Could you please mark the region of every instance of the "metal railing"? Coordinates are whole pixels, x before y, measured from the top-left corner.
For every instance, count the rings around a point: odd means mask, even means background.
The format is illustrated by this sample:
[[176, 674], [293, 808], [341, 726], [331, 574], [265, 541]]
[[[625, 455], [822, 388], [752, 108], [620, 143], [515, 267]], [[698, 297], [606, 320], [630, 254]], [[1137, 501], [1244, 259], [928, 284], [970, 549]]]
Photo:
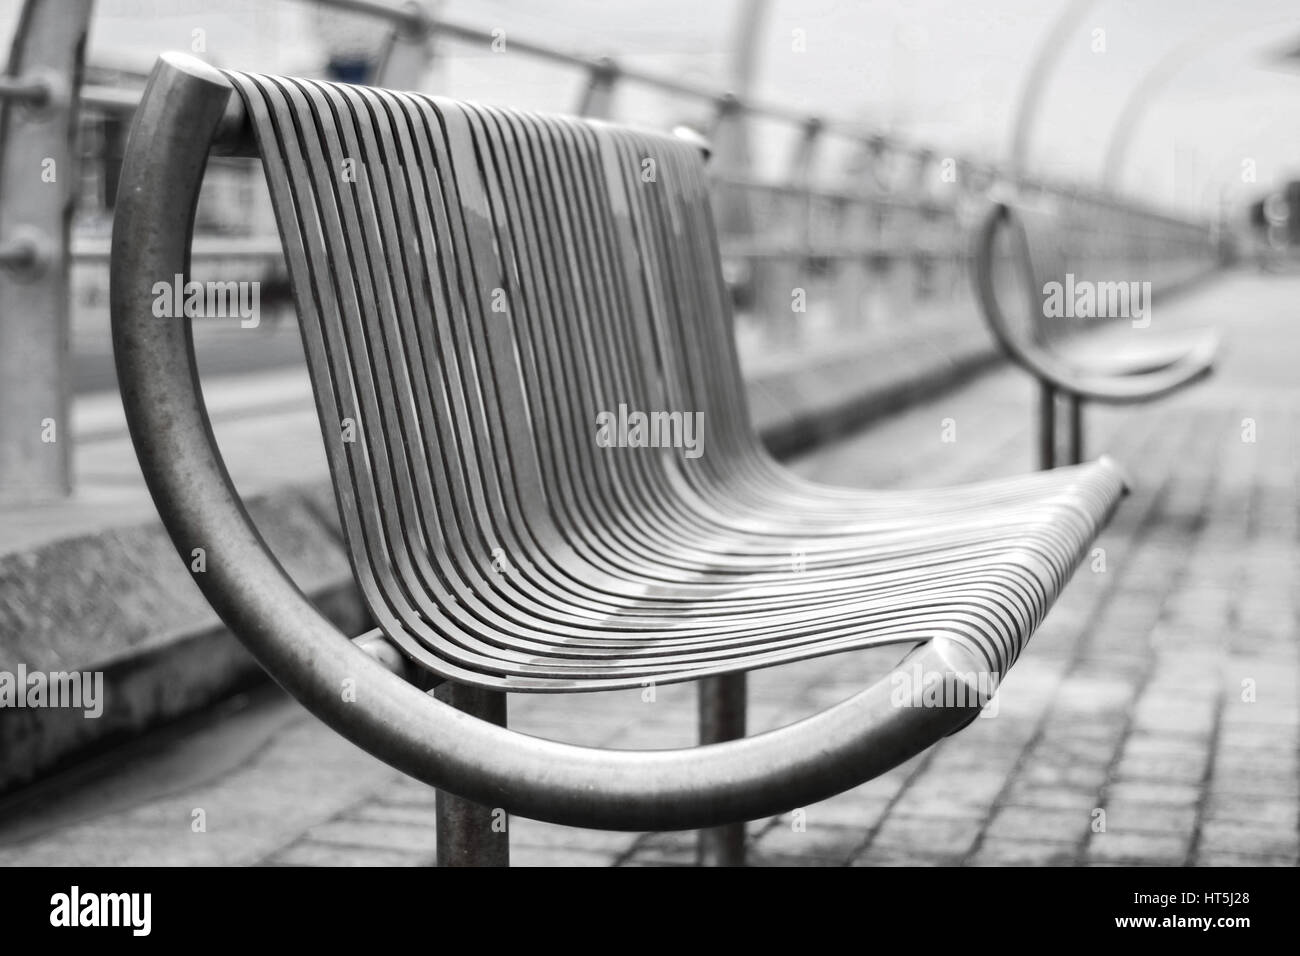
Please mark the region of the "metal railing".
[[[1006, 188], [1068, 200], [1101, 241], [1080, 239], [1079, 255], [1116, 263], [1170, 266], [1172, 272], [1202, 270], [1215, 258], [1210, 226], [1086, 187], [1013, 173], [979, 158], [941, 152], [853, 122], [817, 116], [632, 66], [608, 56], [590, 56], [511, 36], [508, 51], [586, 74], [573, 110], [581, 115], [612, 119], [618, 90], [637, 85], [703, 106], [699, 132], [714, 144], [710, 166], [723, 252], [741, 323], [762, 347], [788, 347], [815, 326], [832, 343], [872, 333], [888, 321], [921, 328], [927, 321], [974, 322], [967, 284], [968, 235], [990, 190]], [[0, 503], [18, 503], [61, 497], [71, 490], [66, 428], [69, 399], [69, 264], [104, 261], [109, 254], [106, 240], [72, 238], [68, 224], [73, 200], [72, 141], [82, 114], [127, 117], [137, 106], [141, 92], [97, 84], [81, 85], [81, 55], [93, 0], [27, 0], [15, 38], [8, 73], [0, 80], [0, 272]], [[322, 6], [371, 16], [389, 24], [377, 83], [412, 88], [434, 53], [434, 38], [490, 48], [494, 32], [433, 15], [432, 4], [411, 1], [400, 7], [376, 0], [313, 0]], [[781, 178], [760, 179], [749, 162], [749, 133], [757, 122], [787, 127], [796, 140]], [[281, 255], [274, 237], [196, 239], [194, 258], [277, 260]], [[817, 175], [818, 161], [837, 138], [853, 159], [837, 176]], [[32, 177], [49, 160], [60, 173], [49, 189], [31, 189]], [[804, 316], [810, 304], [818, 323]]]

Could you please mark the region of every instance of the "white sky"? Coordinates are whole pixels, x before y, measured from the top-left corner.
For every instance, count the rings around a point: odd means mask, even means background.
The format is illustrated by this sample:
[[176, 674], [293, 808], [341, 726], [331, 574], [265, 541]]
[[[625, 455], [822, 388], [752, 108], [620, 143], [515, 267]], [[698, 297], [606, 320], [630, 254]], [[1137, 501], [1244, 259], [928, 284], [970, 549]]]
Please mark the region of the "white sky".
[[[1216, 202], [1221, 190], [1236, 199], [1300, 175], [1300, 70], [1277, 62], [1275, 51], [1300, 46], [1300, 4], [1287, 0], [1092, 0], [1045, 82], [1030, 149], [1030, 168], [1062, 177], [1097, 180], [1115, 121], [1135, 88], [1150, 87], [1123, 165], [1122, 187], [1152, 200], [1203, 210]], [[1068, 0], [773, 0], [761, 33], [757, 93], [762, 99], [838, 118], [864, 121], [948, 151], [1006, 158], [1015, 109], [1038, 45]], [[468, 24], [505, 30], [507, 36], [539, 40], [587, 53], [613, 53], [630, 64], [718, 86], [727, 84], [728, 48], [740, 0], [445, 0], [444, 15]], [[327, 42], [364, 41], [365, 29], [352, 20], [321, 29], [317, 12], [300, 0], [102, 0], [97, 4], [88, 59], [146, 68], [158, 50], [190, 48], [194, 29], [205, 30], [206, 56], [218, 65], [283, 72], [315, 70]], [[431, 92], [550, 110], [572, 109], [580, 86], [579, 74], [512, 53], [496, 54], [452, 41], [439, 46], [440, 63], [425, 85]], [[658, 125], [698, 115], [699, 108], [630, 89], [619, 97], [620, 118]], [[0, 0], [0, 37], [7, 46], [19, 0]], [[778, 170], [787, 147], [765, 133], [766, 168]], [[1254, 163], [1260, 186], [1243, 186], [1241, 172], [1246, 159]], [[806, 53], [791, 49], [795, 29], [805, 31]], [[1105, 52], [1093, 51], [1097, 30], [1104, 31]]]

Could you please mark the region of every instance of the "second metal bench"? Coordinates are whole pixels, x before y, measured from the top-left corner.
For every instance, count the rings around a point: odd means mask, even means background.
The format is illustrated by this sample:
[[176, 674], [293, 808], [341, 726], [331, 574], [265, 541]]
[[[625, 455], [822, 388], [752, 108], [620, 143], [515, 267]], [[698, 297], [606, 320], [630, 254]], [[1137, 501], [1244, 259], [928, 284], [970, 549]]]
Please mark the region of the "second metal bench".
[[[1028, 203], [994, 202], [983, 219], [975, 235], [974, 278], [984, 317], [1005, 353], [1039, 381], [1038, 442], [1040, 466], [1048, 470], [1059, 462], [1056, 427], [1058, 394], [1067, 400], [1067, 462], [1084, 461], [1083, 403], [1090, 401], [1121, 404], [1146, 402], [1188, 386], [1211, 372], [1218, 347], [1218, 335], [1212, 330], [1172, 335], [1138, 325], [1117, 349], [1105, 353], [1087, 347], [1086, 337], [1074, 333], [1106, 321], [1131, 315], [1073, 315], [1075, 268], [1079, 270], [1079, 287], [1094, 292], [1124, 291], [1122, 306], [1128, 299], [1129, 276], [1088, 274], [1070, 247], [1072, 224], [1058, 209]], [[1064, 307], [1069, 317], [1046, 315], [1053, 295]], [[1107, 272], [1134, 268], [1110, 258]], [[1150, 310], [1149, 296], [1141, 308]], [[1091, 238], [1105, 242], [1105, 234]], [[1010, 274], [1000, 271], [1010, 265]]]

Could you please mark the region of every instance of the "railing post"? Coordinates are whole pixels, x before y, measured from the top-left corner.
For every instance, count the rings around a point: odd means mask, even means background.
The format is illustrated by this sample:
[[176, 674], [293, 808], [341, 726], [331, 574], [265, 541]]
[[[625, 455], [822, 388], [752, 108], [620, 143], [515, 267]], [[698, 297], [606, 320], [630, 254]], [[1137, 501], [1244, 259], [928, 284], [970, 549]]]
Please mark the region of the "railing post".
[[[856, 228], [863, 248], [885, 247], [887, 243], [886, 215], [880, 201], [887, 191], [881, 172], [887, 145], [885, 137], [873, 134], [862, 141], [861, 148], [852, 154], [847, 169], [854, 200], [850, 214], [851, 234]], [[878, 317], [892, 314], [885, 301], [885, 270], [879, 257], [867, 253], [850, 261], [842, 282], [841, 294], [845, 303], [854, 303], [859, 317], [859, 330], [871, 330], [877, 323]]]
[[[778, 207], [786, 214], [781, 217], [788, 225], [774, 223], [770, 226], [773, 236], [780, 234], [789, 235], [789, 257], [768, 263], [774, 304], [787, 301], [797, 287], [804, 290], [805, 305], [811, 304], [820, 311], [822, 303], [828, 298], [812, 288], [812, 283], [818, 274], [813, 268], [812, 251], [815, 243], [814, 226], [814, 199], [810, 192], [816, 151], [823, 125], [818, 117], [807, 117], [790, 159], [786, 181], [787, 192], [777, 199]], [[800, 323], [792, 311], [786, 331], [791, 339], [802, 339], [806, 332], [806, 323]]]
[[[751, 245], [756, 233], [752, 200], [753, 192], [747, 183], [751, 168], [747, 126], [742, 104], [733, 93], [724, 93], [717, 97], [711, 126], [705, 134], [712, 147], [710, 169], [713, 174], [713, 205], [717, 230], [725, 248], [729, 239]], [[733, 273], [733, 283], [741, 292], [740, 298], [749, 302], [757, 325], [770, 335], [788, 331], [789, 322], [778, 325], [772, 306], [774, 282], [764, 281], [765, 270], [755, 267], [755, 260], [747, 257]], [[790, 293], [788, 289], [781, 294], [787, 297]]]
[[1048, 382], [1039, 382], [1038, 458], [1040, 470], [1052, 470], [1056, 463], [1056, 391]]
[[1069, 445], [1069, 464], [1081, 464], [1084, 459], [1085, 448], [1084, 439], [1083, 408], [1084, 400], [1080, 395], [1069, 395], [1068, 400], [1069, 428], [1070, 432]]
[[933, 307], [932, 299], [936, 284], [935, 268], [937, 264], [929, 257], [933, 238], [931, 205], [934, 195], [934, 184], [931, 178], [935, 157], [929, 149], [919, 149], [912, 156], [913, 165], [908, 199], [916, 203], [915, 213], [910, 220], [913, 226], [912, 247], [914, 251], [912, 258], [913, 281], [911, 285], [912, 319], [923, 318], [919, 314], [925, 306]]
[[407, 22], [394, 21], [379, 54], [374, 75], [374, 85], [390, 89], [417, 90], [433, 56], [433, 34], [436, 22], [437, 0], [407, 0], [403, 8], [411, 13]]
[[607, 120], [612, 118], [614, 91], [620, 71], [615, 61], [609, 57], [602, 57], [592, 62], [589, 70], [587, 83], [583, 89], [577, 109], [578, 116]]
[[[721, 177], [731, 176], [746, 177], [751, 169], [748, 131], [743, 106], [734, 94], [724, 93], [717, 98], [713, 123], [707, 134], [712, 147], [711, 169]], [[742, 187], [729, 187], [721, 192], [717, 213], [719, 231], [726, 236], [751, 237], [753, 229], [753, 220], [749, 189]]]
[[787, 184], [799, 205], [799, 214], [796, 220], [798, 232], [797, 238], [806, 255], [813, 238], [813, 200], [810, 194], [810, 189], [813, 179], [813, 167], [817, 147], [824, 124], [818, 117], [810, 116], [805, 121], [799, 138], [791, 156], [787, 178]]
[[71, 493], [69, 262], [70, 226], [78, 178], [74, 165], [78, 97], [91, 0], [30, 0], [22, 9], [9, 60], [8, 74], [35, 94], [24, 96], [0, 96], [0, 504], [21, 504], [61, 498]]

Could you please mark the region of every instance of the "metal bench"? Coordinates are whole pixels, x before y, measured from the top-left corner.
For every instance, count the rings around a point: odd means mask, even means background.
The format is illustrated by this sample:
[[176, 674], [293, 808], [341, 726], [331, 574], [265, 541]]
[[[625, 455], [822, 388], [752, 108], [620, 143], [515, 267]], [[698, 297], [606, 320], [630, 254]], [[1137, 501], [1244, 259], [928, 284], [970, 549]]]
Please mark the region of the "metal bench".
[[[1120, 471], [1108, 461], [960, 488], [888, 493], [812, 485], [782, 469], [762, 449], [748, 421], [698, 143], [598, 122], [523, 113], [386, 90], [229, 72], [169, 54], [157, 64], [130, 134], [114, 226], [111, 295], [115, 353], [132, 439], [157, 508], [182, 556], [206, 549], [206, 570], [193, 576], [214, 608], [275, 679], [336, 731], [438, 790], [440, 864], [504, 864], [509, 858], [501, 811], [573, 826], [640, 831], [703, 828], [702, 861], [736, 863], [743, 859], [743, 822], [808, 805], [871, 779], [961, 728], [980, 711], [981, 692], [1009, 670], [1125, 491]], [[310, 606], [263, 544], [228, 477], [203, 407], [188, 322], [153, 317], [151, 287], [187, 271], [194, 203], [210, 148], [261, 156], [279, 223], [343, 527], [360, 591], [378, 628], [352, 642]], [[506, 728], [506, 692], [582, 692], [701, 680], [701, 747], [650, 751], [600, 749], [540, 739]], [[744, 739], [745, 672], [811, 657], [893, 644], [908, 652], [892, 673], [827, 711]], [[703, 416], [702, 445], [644, 448], [620, 431], [597, 435], [621, 409]], [[918, 674], [937, 681], [933, 707], [899, 700], [898, 687]]]
[[[1094, 248], [1085, 257], [1069, 247], [1076, 230], [1057, 203], [992, 203], [975, 235], [974, 273], [977, 295], [987, 324], [1005, 353], [1040, 382], [1037, 434], [1040, 468], [1052, 469], [1060, 460], [1057, 444], [1057, 396], [1065, 397], [1067, 409], [1067, 462], [1074, 465], [1084, 460], [1083, 404], [1087, 401], [1121, 404], [1145, 402], [1175, 392], [1210, 373], [1218, 348], [1218, 334], [1211, 330], [1171, 335], [1149, 330], [1149, 296], [1142, 306], [1148, 313], [1116, 351], [1113, 339], [1099, 348], [1080, 332], [1097, 328], [1098, 322], [1131, 316], [1073, 315], [1075, 268], [1079, 268], [1079, 288], [1102, 289], [1128, 293], [1118, 286], [1133, 281], [1132, 265]], [[1048, 316], [1049, 299], [1058, 292], [1057, 284], [1065, 316]], [[1003, 299], [1008, 285], [1021, 305], [1004, 308]], [[1102, 259], [1104, 276], [1082, 266]], [[1103, 231], [1084, 239], [1097, 244], [1111, 238]], [[1001, 255], [1003, 238], [1008, 242], [1007, 254]], [[1013, 268], [1004, 273], [999, 267], [1005, 262]]]

